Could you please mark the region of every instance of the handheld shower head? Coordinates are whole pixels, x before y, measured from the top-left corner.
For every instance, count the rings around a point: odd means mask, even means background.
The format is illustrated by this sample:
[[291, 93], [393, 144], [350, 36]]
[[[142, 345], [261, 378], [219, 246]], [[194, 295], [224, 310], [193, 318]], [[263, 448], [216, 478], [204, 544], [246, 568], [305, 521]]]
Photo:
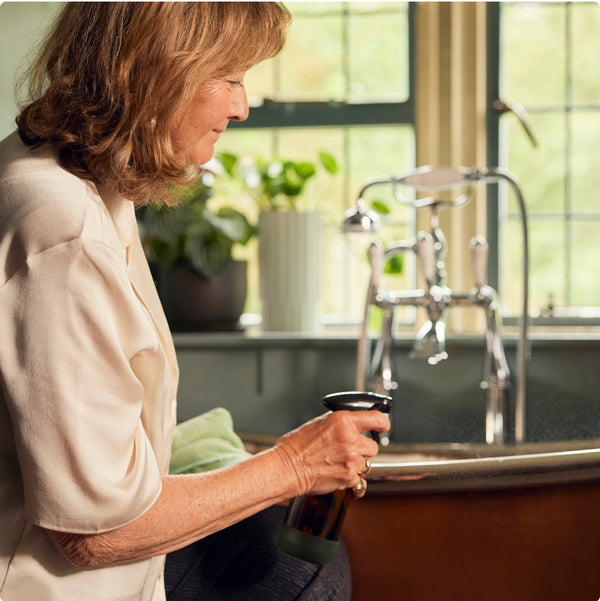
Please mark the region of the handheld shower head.
[[[409, 187], [418, 192], [427, 192], [432, 195], [424, 198], [418, 198], [413, 201], [406, 201], [396, 190], [395, 197], [401, 204], [411, 204], [416, 208], [431, 206], [441, 207], [448, 206], [458, 207], [466, 205], [471, 199], [473, 192], [472, 184], [479, 178], [474, 177], [474, 172], [468, 168], [438, 167], [425, 166], [417, 169], [413, 172], [404, 176], [395, 178], [395, 184]], [[452, 191], [459, 190], [458, 195], [451, 199], [443, 200], [439, 193]]]
[[459, 168], [447, 167], [438, 167], [424, 166], [417, 169], [412, 173], [401, 178], [401, 182], [406, 185], [411, 186], [417, 190], [432, 190], [430, 189], [444, 190], [467, 186], [471, 183], [471, 170], [463, 167]]
[[365, 233], [378, 231], [380, 224], [380, 220], [378, 214], [369, 208], [363, 198], [360, 196], [355, 206], [345, 212], [344, 220], [342, 223], [342, 231], [345, 233]]

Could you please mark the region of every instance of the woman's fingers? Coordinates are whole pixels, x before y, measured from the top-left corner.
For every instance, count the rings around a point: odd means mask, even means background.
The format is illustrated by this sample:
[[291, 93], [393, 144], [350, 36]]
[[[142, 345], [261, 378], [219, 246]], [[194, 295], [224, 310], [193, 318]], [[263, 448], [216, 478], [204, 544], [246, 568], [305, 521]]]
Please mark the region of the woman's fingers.
[[378, 432], [387, 432], [390, 428], [390, 421], [387, 415], [379, 411], [356, 411], [352, 412], [340, 411], [335, 414], [344, 414], [352, 416], [357, 422], [357, 427], [362, 431], [367, 431], [374, 430]]
[[360, 484], [367, 472], [367, 460], [377, 454], [378, 446], [376, 442], [362, 433], [368, 431], [384, 432], [390, 430], [390, 422], [386, 415], [376, 411], [362, 411], [358, 412], [338, 411], [317, 418], [281, 438], [276, 445], [284, 454], [286, 462], [296, 473], [301, 495], [310, 492], [317, 494], [329, 492], [342, 488], [354, 488], [357, 496], [364, 494], [365, 483]]

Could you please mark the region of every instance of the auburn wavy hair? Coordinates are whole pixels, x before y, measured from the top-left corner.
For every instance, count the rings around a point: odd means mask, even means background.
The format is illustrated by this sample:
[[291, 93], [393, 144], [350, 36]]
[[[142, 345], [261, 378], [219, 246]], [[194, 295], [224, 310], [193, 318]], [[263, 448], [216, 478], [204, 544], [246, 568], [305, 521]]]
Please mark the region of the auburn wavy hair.
[[72, 173], [118, 192], [139, 206], [163, 198], [169, 185], [190, 182], [190, 168], [176, 152], [171, 141], [169, 124], [176, 115], [183, 113], [202, 83], [247, 69], [281, 51], [291, 17], [287, 9], [277, 2], [68, 2], [42, 45], [39, 56], [25, 75], [28, 98], [16, 121], [21, 139], [29, 146], [50, 145], [56, 152], [61, 166]]

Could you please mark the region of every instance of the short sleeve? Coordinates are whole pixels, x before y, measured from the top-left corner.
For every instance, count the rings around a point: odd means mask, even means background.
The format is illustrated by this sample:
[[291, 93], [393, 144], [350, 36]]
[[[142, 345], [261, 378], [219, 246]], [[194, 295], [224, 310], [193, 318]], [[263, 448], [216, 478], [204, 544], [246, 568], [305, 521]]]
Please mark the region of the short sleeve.
[[142, 362], [148, 371], [164, 369], [164, 358], [157, 335], [148, 316], [132, 290], [125, 262], [112, 247], [99, 241], [76, 238], [35, 255], [0, 290], [3, 309], [0, 321], [4, 339], [0, 350], [3, 392], [10, 411], [22, 475], [26, 517], [31, 523], [61, 531], [92, 533], [113, 529], [136, 519], [153, 504], [161, 490], [161, 473], [151, 441], [143, 424], [145, 389], [132, 365]]

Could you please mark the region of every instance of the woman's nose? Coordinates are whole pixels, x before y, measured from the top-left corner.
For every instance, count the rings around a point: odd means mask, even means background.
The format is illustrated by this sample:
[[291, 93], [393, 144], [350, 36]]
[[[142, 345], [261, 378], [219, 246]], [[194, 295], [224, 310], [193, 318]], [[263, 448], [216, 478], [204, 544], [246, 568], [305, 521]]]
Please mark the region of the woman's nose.
[[243, 87], [240, 87], [235, 90], [233, 95], [232, 95], [230, 120], [240, 121], [244, 121], [248, 118], [249, 112], [248, 102], [246, 92]]

